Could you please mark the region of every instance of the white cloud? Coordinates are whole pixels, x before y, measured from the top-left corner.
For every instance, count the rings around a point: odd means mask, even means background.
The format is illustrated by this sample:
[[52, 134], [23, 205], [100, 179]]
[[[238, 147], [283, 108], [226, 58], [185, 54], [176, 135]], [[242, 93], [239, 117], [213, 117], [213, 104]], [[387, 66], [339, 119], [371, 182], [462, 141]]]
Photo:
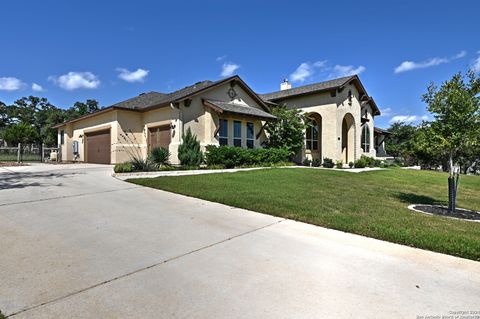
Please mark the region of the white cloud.
[[230, 62], [225, 62], [227, 63], [223, 63], [222, 67], [221, 76], [223, 77], [227, 77], [233, 75], [236, 70], [240, 68], [240, 66], [234, 63]]
[[101, 82], [96, 75], [90, 72], [70, 72], [60, 76], [50, 76], [48, 79], [57, 85], [66, 90], [73, 90], [82, 88], [89, 89], [93, 89], [98, 88]]
[[313, 67], [310, 63], [304, 62], [306, 63], [301, 63], [299, 67], [290, 75], [290, 78], [291, 82], [303, 82], [312, 76], [314, 72]]
[[389, 107], [381, 110], [381, 115], [384, 116], [390, 116], [392, 113], [392, 109]]
[[31, 87], [33, 91], [39, 92], [43, 92], [44, 90], [44, 89], [41, 85], [34, 83], [32, 83], [32, 87]]
[[26, 84], [19, 79], [18, 79], [14, 77], [0, 77], [0, 90], [9, 91], [13, 91], [20, 90], [24, 88], [25, 88]]
[[120, 72], [118, 76], [121, 79], [127, 82], [133, 83], [136, 82], [144, 82], [145, 78], [149, 75], [149, 70], [146, 70], [139, 68], [135, 71], [130, 71], [124, 68], [117, 68], [117, 71]]
[[336, 65], [332, 67], [328, 65], [328, 61], [323, 60], [312, 63], [310, 62], [304, 62], [299, 65], [295, 71], [291, 74], [289, 78], [291, 82], [297, 82], [302, 83], [314, 77], [314, 75], [318, 73], [322, 73], [327, 78], [334, 78], [352, 75], [355, 74], [359, 74], [365, 71], [367, 69], [363, 66], [354, 67], [350, 65], [346, 66], [340, 65]]
[[396, 74], [404, 72], [411, 71], [417, 69], [422, 69], [440, 65], [448, 63], [454, 60], [462, 58], [466, 56], [467, 52], [464, 50], [449, 58], [441, 58], [435, 57], [421, 62], [407, 61], [402, 62], [401, 64], [394, 69], [394, 73]]
[[455, 55], [454, 58], [455, 59], [459, 59], [465, 57], [467, 53], [465, 50], [462, 50], [462, 51]]
[[333, 68], [333, 72], [328, 76], [332, 78], [343, 77], [358, 74], [359, 74], [365, 71], [366, 69], [365, 67], [361, 65], [355, 68], [355, 67], [350, 65], [346, 66], [339, 65], [335, 65]]
[[216, 59], [217, 62], [224, 61], [222, 60], [226, 59], [227, 55], [221, 55], [223, 56], [218, 56]]
[[421, 116], [417, 115], [395, 115], [397, 116], [393, 116], [390, 120], [389, 123], [401, 122], [405, 123], [409, 123], [418, 122], [422, 120], [427, 120], [430, 118], [426, 115]]
[[473, 71], [477, 73], [480, 73], [480, 51], [477, 52], [479, 55], [476, 59], [472, 67]]

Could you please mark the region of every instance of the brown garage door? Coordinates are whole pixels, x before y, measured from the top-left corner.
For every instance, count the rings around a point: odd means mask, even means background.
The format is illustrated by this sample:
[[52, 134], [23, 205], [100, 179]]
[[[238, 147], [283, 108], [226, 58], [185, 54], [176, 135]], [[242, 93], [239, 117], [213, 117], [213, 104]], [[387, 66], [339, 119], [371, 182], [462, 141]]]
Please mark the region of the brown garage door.
[[102, 131], [86, 134], [86, 154], [87, 162], [92, 163], [107, 164], [111, 164], [111, 143], [110, 130]]
[[168, 149], [171, 139], [170, 126], [168, 125], [166, 126], [162, 126], [151, 128], [149, 128], [149, 150], [151, 150], [156, 147], [162, 147]]

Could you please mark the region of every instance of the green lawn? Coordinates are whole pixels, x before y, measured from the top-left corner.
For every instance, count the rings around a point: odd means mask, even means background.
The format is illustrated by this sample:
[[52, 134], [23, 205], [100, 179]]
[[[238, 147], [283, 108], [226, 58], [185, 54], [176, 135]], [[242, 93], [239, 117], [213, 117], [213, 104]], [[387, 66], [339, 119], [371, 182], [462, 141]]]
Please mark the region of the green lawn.
[[[278, 168], [234, 173], [224, 173], [190, 176], [165, 177], [129, 180], [130, 182], [264, 213], [288, 218], [335, 229], [471, 259], [480, 261], [480, 223], [455, 220], [413, 212], [406, 208], [411, 203], [438, 204], [447, 204], [447, 174], [438, 172], [394, 169], [359, 173], [360, 174], [329, 170], [299, 169], [284, 169]], [[472, 176], [461, 176], [458, 197], [458, 207], [480, 211], [480, 177]]]

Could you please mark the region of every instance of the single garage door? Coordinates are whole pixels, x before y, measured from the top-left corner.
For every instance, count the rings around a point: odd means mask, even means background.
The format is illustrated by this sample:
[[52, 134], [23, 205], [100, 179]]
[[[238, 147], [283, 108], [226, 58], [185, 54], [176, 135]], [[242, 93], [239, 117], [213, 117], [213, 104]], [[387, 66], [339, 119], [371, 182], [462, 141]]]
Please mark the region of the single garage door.
[[166, 148], [168, 150], [171, 139], [170, 125], [164, 125], [166, 126], [162, 126], [151, 128], [149, 128], [149, 150], [152, 150], [153, 148], [160, 147]]
[[102, 131], [86, 134], [86, 160], [88, 163], [111, 164], [111, 140], [110, 130]]

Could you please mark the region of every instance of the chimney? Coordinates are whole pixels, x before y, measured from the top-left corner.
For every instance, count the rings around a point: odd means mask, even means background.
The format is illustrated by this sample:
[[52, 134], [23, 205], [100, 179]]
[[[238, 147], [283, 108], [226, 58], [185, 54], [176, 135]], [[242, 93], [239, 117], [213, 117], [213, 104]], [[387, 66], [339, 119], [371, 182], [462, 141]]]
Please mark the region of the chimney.
[[283, 82], [280, 85], [280, 89], [281, 91], [291, 89], [292, 87], [290, 83], [289, 83], [287, 78], [285, 78]]

